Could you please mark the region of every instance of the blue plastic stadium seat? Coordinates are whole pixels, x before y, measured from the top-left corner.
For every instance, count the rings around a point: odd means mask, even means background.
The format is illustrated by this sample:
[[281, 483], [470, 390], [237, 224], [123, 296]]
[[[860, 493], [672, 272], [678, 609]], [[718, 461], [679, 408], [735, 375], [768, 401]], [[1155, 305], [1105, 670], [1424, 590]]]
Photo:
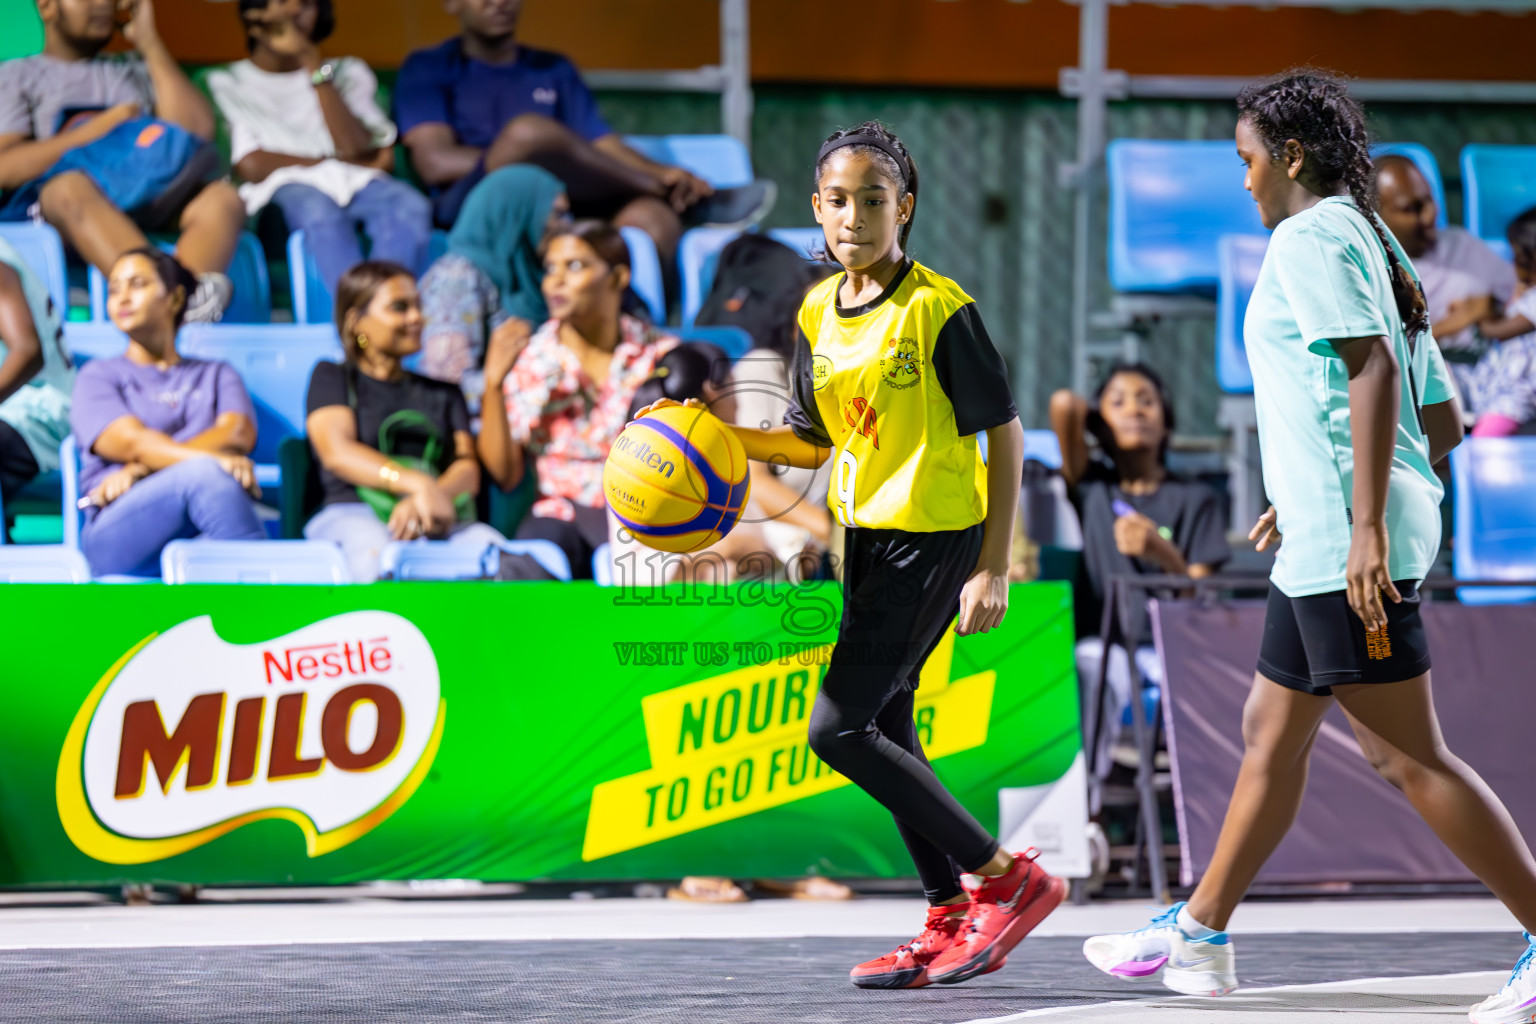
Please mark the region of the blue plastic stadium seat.
[[393, 541], [384, 547], [380, 554], [380, 579], [441, 581], [481, 579], [486, 577], [486, 555], [490, 547], [480, 547], [475, 544], [428, 540], [415, 540], [407, 542]]
[[1371, 147], [1371, 154], [1374, 159], [1389, 155], [1406, 157], [1413, 162], [1429, 183], [1434, 198], [1437, 205], [1437, 224], [1441, 229], [1448, 225], [1444, 184], [1437, 160], [1427, 147], [1417, 143], [1409, 143], [1381, 143]]
[[352, 579], [340, 546], [327, 542], [301, 540], [221, 541], [196, 539], [171, 541], [161, 552], [162, 580], [168, 584], [207, 583], [240, 584], [312, 584], [331, 585], [350, 584]]
[[79, 482], [81, 468], [79, 452], [76, 440], [72, 434], [65, 438], [60, 447], [61, 507], [63, 534], [63, 546], [75, 550], [80, 550], [80, 536], [84, 523], [84, 511], [78, 508], [78, 502], [81, 496]]
[[1216, 373], [1218, 382], [1223, 391], [1230, 394], [1252, 394], [1253, 378], [1246, 354], [1243, 332], [1246, 311], [1267, 249], [1269, 235], [1224, 235], [1218, 242], [1220, 275], [1217, 296]]
[[1024, 451], [1023, 456], [1025, 460], [1033, 459], [1054, 470], [1060, 470], [1063, 462], [1058, 436], [1051, 430], [1032, 429], [1024, 431]]
[[1244, 170], [1231, 142], [1118, 139], [1110, 143], [1106, 153], [1110, 202], [1108, 240], [1110, 280], [1117, 291], [1214, 295], [1218, 284], [1217, 241], [1222, 234], [1257, 234], [1265, 231], [1253, 199], [1243, 187]]
[[1507, 260], [1511, 253], [1506, 236], [1507, 226], [1516, 216], [1536, 206], [1536, 146], [1519, 146], [1476, 144], [1465, 146], [1461, 152], [1466, 227]]
[[683, 342], [694, 341], [709, 343], [721, 349], [733, 363], [741, 358], [751, 349], [753, 342], [751, 334], [742, 328], [725, 325], [711, 325], [709, 326], [695, 326], [679, 329], [675, 333]]
[[[221, 322], [264, 324], [270, 322], [272, 313], [270, 283], [265, 256], [257, 238], [249, 232], [242, 232], [231, 265], [226, 271], [233, 284], [233, 296]], [[92, 319], [99, 322], [108, 321], [106, 278], [97, 268], [93, 267], [88, 271]], [[168, 252], [174, 250], [174, 242], [161, 242], [159, 247]]]
[[46, 285], [60, 319], [67, 319], [69, 304], [69, 289], [63, 241], [51, 225], [26, 223], [0, 223], [0, 237], [16, 249], [21, 258]]
[[[1455, 493], [1453, 571], [1458, 579], [1536, 580], [1536, 437], [1468, 438], [1451, 453]], [[1536, 602], [1536, 588], [1466, 587], [1458, 589], [1458, 598], [1465, 604]]]
[[[286, 248], [286, 256], [295, 323], [305, 324], [332, 323], [334, 318], [334, 299], [320, 278], [318, 267], [313, 254], [306, 244], [303, 230], [295, 230], [289, 236]], [[440, 229], [433, 229], [426, 264], [427, 268], [447, 251], [447, 232]]]
[[127, 348], [129, 338], [110, 322], [67, 322], [65, 326], [65, 342], [74, 363], [77, 367], [93, 359], [110, 358], [123, 355]]
[[727, 228], [700, 227], [686, 231], [680, 239], [678, 257], [681, 282], [681, 322], [685, 327], [692, 325], [711, 286], [719, 254], [727, 244], [742, 232], [735, 229]]
[[290, 233], [286, 247], [286, 255], [295, 324], [327, 323], [332, 320], [332, 298], [320, 278], [317, 264], [312, 253], [305, 243], [305, 232], [301, 229]]
[[730, 135], [695, 135], [627, 136], [624, 142], [653, 161], [682, 167], [717, 188], [737, 187], [751, 183], [755, 179], [750, 156], [742, 142]]
[[819, 226], [799, 228], [774, 228], [767, 231], [769, 236], [790, 248], [808, 260], [815, 259], [825, 248], [824, 230]]
[[612, 578], [611, 543], [605, 542], [596, 548], [592, 557], [592, 568], [594, 580], [598, 586], [612, 586]]
[[630, 226], [619, 228], [628, 249], [631, 265], [631, 287], [645, 304], [653, 322], [658, 325], [666, 322], [667, 314], [661, 261], [653, 239], [642, 229]]
[[[726, 246], [743, 232], [729, 228], [700, 227], [685, 232], [680, 241], [678, 255], [681, 283], [681, 319], [684, 327], [692, 324], [712, 286], [720, 254]], [[771, 229], [766, 234], [810, 260], [824, 248], [824, 236], [820, 227]]]
[[91, 574], [85, 559], [80, 552], [60, 545], [0, 545], [0, 583], [87, 583], [91, 581]]
[[558, 546], [547, 540], [520, 540], [482, 546], [448, 541], [417, 540], [406, 542], [395, 541], [385, 546], [380, 557], [381, 577], [396, 580], [443, 581], [493, 578], [498, 568], [500, 551], [530, 556], [543, 568], [559, 580], [570, 581], [571, 572], [568, 560]]
[[277, 450], [283, 438], [305, 434], [307, 388], [314, 365], [323, 360], [341, 362], [342, 351], [333, 326], [325, 325], [276, 324], [252, 325], [219, 323], [190, 325], [183, 330], [177, 347], [185, 357], [227, 361], [238, 371], [256, 408], [258, 439], [251, 457], [257, 465], [258, 482], [265, 486], [278, 483]]

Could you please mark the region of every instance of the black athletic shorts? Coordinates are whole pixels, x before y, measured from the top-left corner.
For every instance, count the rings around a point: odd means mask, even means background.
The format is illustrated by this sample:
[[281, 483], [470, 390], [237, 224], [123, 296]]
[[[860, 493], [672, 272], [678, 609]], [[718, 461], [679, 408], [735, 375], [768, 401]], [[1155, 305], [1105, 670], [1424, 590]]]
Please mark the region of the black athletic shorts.
[[1288, 688], [1320, 696], [1331, 696], [1333, 685], [1401, 682], [1429, 671], [1431, 663], [1420, 612], [1420, 596], [1416, 580], [1394, 581], [1402, 600], [1400, 604], [1382, 596], [1388, 624], [1382, 631], [1368, 635], [1360, 618], [1349, 605], [1345, 590], [1294, 598], [1288, 597], [1271, 584], [1258, 666], [1259, 673]]

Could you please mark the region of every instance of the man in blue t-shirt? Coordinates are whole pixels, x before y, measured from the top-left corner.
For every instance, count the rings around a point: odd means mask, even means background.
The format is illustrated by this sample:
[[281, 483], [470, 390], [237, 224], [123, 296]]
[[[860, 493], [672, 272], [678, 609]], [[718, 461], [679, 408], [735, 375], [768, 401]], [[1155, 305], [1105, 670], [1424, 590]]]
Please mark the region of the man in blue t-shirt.
[[702, 224], [745, 226], [763, 217], [773, 200], [773, 186], [767, 182], [718, 191], [682, 168], [655, 163], [627, 146], [603, 119], [590, 92], [573, 64], [562, 55], [519, 45], [515, 33], [523, 0], [447, 0], [447, 9], [459, 18], [463, 33], [438, 46], [411, 53], [400, 70], [395, 96], [395, 118], [416, 172], [429, 187], [438, 224], [451, 226], [469, 193], [493, 170], [515, 163], [531, 163], [546, 169], [564, 181], [575, 214], [610, 219], [617, 225], [641, 227], [656, 241], [664, 267], [670, 266], [682, 228]]

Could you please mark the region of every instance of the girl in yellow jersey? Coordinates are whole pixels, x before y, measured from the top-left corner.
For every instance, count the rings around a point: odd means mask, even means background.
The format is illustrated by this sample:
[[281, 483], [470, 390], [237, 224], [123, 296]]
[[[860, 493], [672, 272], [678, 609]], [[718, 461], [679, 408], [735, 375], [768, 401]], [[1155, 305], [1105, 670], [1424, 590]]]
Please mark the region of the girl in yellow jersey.
[[[986, 632], [1000, 623], [1007, 609], [1010, 544], [1020, 488], [1023, 437], [1004, 368], [972, 301], [959, 286], [905, 255], [918, 192], [918, 171], [903, 143], [882, 124], [871, 122], [831, 135], [816, 158], [813, 210], [824, 231], [826, 256], [845, 271], [812, 290], [802, 304], [786, 426], [768, 430], [733, 427], [750, 458], [812, 468], [835, 459], [828, 505], [846, 528], [843, 619], [810, 721], [810, 744], [821, 759], [892, 812], [931, 903], [923, 932], [888, 955], [853, 968], [852, 982], [862, 987], [899, 988], [958, 982], [1001, 967], [1009, 950], [1062, 901], [1066, 886], [1035, 865], [1035, 851], [1012, 855], [946, 791], [924, 757], [913, 722], [913, 700], [920, 668], [958, 613], [957, 633]], [[987, 433], [990, 461], [983, 463], [976, 439]]]

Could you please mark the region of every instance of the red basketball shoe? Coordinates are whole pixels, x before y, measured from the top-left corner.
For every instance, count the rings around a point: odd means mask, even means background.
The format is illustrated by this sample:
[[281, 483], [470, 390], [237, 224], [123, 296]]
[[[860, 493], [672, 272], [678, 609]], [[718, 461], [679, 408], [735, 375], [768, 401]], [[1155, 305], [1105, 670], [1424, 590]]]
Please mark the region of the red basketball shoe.
[[944, 951], [927, 966], [927, 980], [939, 984], [956, 984], [1000, 967], [1011, 949], [1061, 903], [1067, 892], [1067, 881], [1049, 875], [1035, 863], [1039, 851], [1032, 848], [1014, 856], [1013, 866], [1004, 875], [967, 885], [972, 901], [963, 926]]
[[882, 957], [859, 965], [850, 972], [850, 979], [854, 985], [866, 988], [914, 988], [928, 985], [927, 966], [952, 944], [964, 920], [963, 916], [950, 916], [955, 907], [929, 907], [924, 928], [916, 938]]

